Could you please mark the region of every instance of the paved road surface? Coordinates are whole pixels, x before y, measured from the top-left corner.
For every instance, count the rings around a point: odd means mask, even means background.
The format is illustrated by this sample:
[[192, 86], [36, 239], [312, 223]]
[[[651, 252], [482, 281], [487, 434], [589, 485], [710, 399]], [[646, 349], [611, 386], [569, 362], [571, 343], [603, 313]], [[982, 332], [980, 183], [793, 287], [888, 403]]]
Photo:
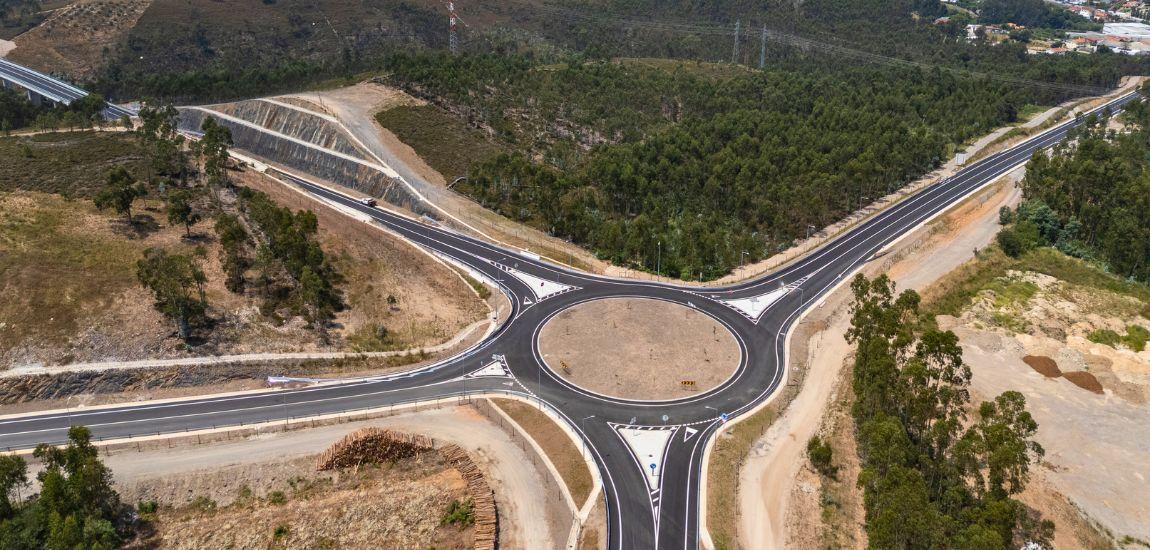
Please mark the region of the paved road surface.
[[[68, 425], [88, 424], [97, 438], [114, 438], [300, 417], [489, 391], [509, 392], [536, 398], [555, 409], [584, 438], [606, 485], [610, 548], [696, 548], [699, 543], [699, 498], [701, 461], [706, 444], [725, 419], [745, 413], [776, 391], [783, 378], [785, 335], [801, 312], [894, 240], [1030, 158], [1033, 151], [1057, 144], [1077, 120], [1055, 127], [1008, 150], [990, 156], [877, 215], [789, 266], [751, 281], [719, 288], [689, 288], [671, 284], [619, 280], [586, 274], [529, 257], [451, 231], [359, 204], [353, 199], [296, 177], [282, 176], [312, 194], [367, 214], [385, 227], [496, 282], [514, 304], [507, 322], [481, 343], [455, 357], [413, 373], [286, 391], [271, 391], [240, 396], [208, 397], [161, 404], [124, 405], [100, 410], [40, 413], [0, 420], [0, 447], [25, 448], [42, 441], [63, 442]], [[537, 348], [537, 333], [548, 318], [577, 303], [595, 299], [628, 296], [658, 299], [696, 308], [728, 327], [738, 338], [743, 358], [732, 379], [709, 392], [673, 401], [645, 402], [605, 397], [571, 386], [544, 366]], [[1135, 96], [1127, 94], [1108, 105], [1115, 109]]]

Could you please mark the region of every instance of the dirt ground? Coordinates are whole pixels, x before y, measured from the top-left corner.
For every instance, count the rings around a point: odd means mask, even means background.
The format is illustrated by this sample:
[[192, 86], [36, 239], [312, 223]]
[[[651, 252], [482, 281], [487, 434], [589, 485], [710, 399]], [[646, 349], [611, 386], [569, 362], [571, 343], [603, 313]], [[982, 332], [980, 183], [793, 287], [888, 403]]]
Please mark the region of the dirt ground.
[[135, 24], [151, 4], [152, 0], [80, 0], [56, 11], [38, 26], [19, 36], [14, 41], [18, 47], [9, 56], [12, 60], [49, 73], [63, 73], [79, 80], [91, 79], [102, 68], [108, 57], [104, 49], [113, 48]]
[[[345, 299], [350, 307], [336, 316], [337, 333], [355, 343], [357, 333], [382, 325], [387, 328], [392, 342], [391, 349], [414, 348], [433, 345], [449, 339], [467, 326], [484, 318], [489, 310], [460, 277], [450, 269], [403, 241], [334, 210], [270, 179], [249, 171], [242, 174], [244, 184], [269, 194], [278, 204], [295, 209], [309, 208], [315, 212], [319, 220], [320, 238], [326, 252], [334, 259], [337, 269], [346, 274]], [[395, 296], [399, 301], [394, 307], [388, 304], [387, 296]], [[381, 351], [385, 349], [363, 349], [363, 351]]]
[[[1056, 523], [1055, 548], [1105, 548], [1114, 545], [1102, 531], [1117, 539], [1127, 535], [1146, 539], [1150, 523], [1144, 504], [1150, 495], [1143, 472], [1150, 471], [1147, 425], [1150, 409], [1138, 383], [1147, 379], [1148, 368], [1134, 365], [1142, 355], [1089, 342], [1082, 335], [1094, 325], [1119, 327], [1130, 319], [1106, 319], [1085, 308], [1069, 308], [1054, 297], [1083, 295], [1034, 275], [1018, 282], [1050, 287], [1050, 297], [1041, 293], [1013, 312], [1034, 325], [1030, 333], [1011, 335], [990, 325], [987, 304], [1004, 303], [989, 296], [961, 319], [939, 317], [941, 328], [954, 328], [963, 343], [965, 361], [973, 368], [972, 401], [986, 400], [1008, 389], [1022, 391], [1039, 426], [1037, 441], [1047, 448], [1047, 455], [1020, 499]], [[807, 376], [807, 382], [826, 394], [832, 405], [820, 423], [784, 421], [757, 446], [743, 475], [753, 474], [763, 493], [742, 492], [744, 544], [755, 548], [755, 540], [796, 547], [823, 546], [865, 548], [861, 494], [853, 483], [859, 468], [848, 421], [841, 394], [815, 376]], [[901, 288], [923, 289], [958, 265], [991, 240], [997, 229], [997, 205], [1017, 200], [1017, 191], [1008, 187], [992, 195], [977, 196], [956, 211], [905, 241], [908, 251], [894, 251], [887, 262], [870, 268], [874, 271], [886, 270]], [[851, 352], [841, 336], [848, 326], [846, 315], [836, 311], [829, 329], [811, 341], [820, 351], [812, 356], [812, 371], [833, 372]], [[802, 447], [815, 431], [832, 440], [839, 479], [827, 480], [812, 472]], [[1028, 355], [1052, 375], [1053, 371], [1040, 357], [1052, 358], [1058, 370], [1090, 376], [1110, 385], [1103, 396], [1094, 394], [1061, 377], [1046, 376], [1022, 360]], [[1132, 310], [1121, 298], [1092, 292], [1092, 305], [1111, 312]], [[785, 517], [785, 535], [771, 529], [779, 516]], [[796, 469], [794, 488], [777, 481]], [[1046, 336], [1047, 330], [1066, 337], [1068, 344]], [[748, 520], [756, 513], [768, 514], [769, 522]], [[788, 411], [788, 415], [806, 409], [797, 402]]]
[[[1087, 515], [1100, 523], [1117, 538], [1128, 535], [1150, 541], [1150, 509], [1145, 505], [1150, 499], [1150, 404], [1133, 402], [1109, 390], [1101, 395], [1079, 387], [1067, 379], [1045, 377], [1022, 360], [1026, 355], [1050, 351], [1050, 341], [1032, 341], [1027, 344], [1006, 334], [959, 326], [952, 329], [959, 335], [965, 359], [972, 369], [972, 401], [986, 400], [1007, 390], [1021, 391], [1027, 399], [1027, 407], [1039, 425], [1036, 440], [1047, 450], [1043, 462], [1043, 477], [1053, 490], [1063, 494]], [[1088, 374], [1072, 361], [1073, 353], [1053, 354], [1060, 370], [1067, 374]]]
[[[234, 173], [239, 182], [267, 192], [279, 203], [295, 209], [311, 208], [320, 220], [320, 242], [345, 280], [342, 286], [349, 307], [335, 317], [330, 342], [324, 342], [298, 318], [278, 326], [260, 316], [254, 298], [227, 292], [216, 241], [208, 220], [195, 225], [189, 240], [182, 227], [167, 225], [161, 202], [150, 199], [136, 205], [134, 228], [109, 214], [96, 211], [89, 201], [20, 190], [0, 195], [0, 253], [0, 264], [6, 275], [0, 283], [0, 296], [6, 297], [0, 307], [0, 364], [11, 366], [183, 357], [193, 354], [228, 354], [329, 351], [383, 351], [424, 348], [442, 343], [489, 315], [488, 309], [465, 282], [449, 268], [395, 238], [342, 215], [252, 171]], [[208, 340], [189, 351], [174, 335], [174, 325], [153, 309], [151, 295], [135, 281], [135, 262], [149, 246], [189, 252], [200, 246], [206, 251], [201, 263], [207, 277], [205, 291], [215, 325]], [[53, 281], [53, 287], [43, 287], [43, 281]]]
[[[625, 399], [662, 400], [679, 398], [714, 388], [731, 377], [741, 361], [741, 351], [732, 334], [714, 319], [691, 308], [658, 300], [617, 298], [591, 301], [571, 307], [551, 319], [539, 334], [539, 350], [551, 371], [571, 383], [593, 392]], [[682, 381], [693, 381], [694, 385], [683, 385]]]
[[[822, 489], [813, 475], [799, 476], [806, 464], [805, 449], [807, 440], [822, 429], [827, 404], [833, 399], [850, 349], [843, 337], [849, 325], [846, 291], [841, 289], [830, 296], [825, 303], [805, 318], [792, 340], [792, 361], [807, 368], [801, 391], [784, 413], [754, 445], [740, 474], [740, 511], [739, 538], [743, 548], [801, 546], [802, 541], [821, 540], [824, 530], [821, 514], [812, 516], [812, 510], [821, 510]], [[973, 250], [991, 241], [997, 230], [998, 206], [1018, 200], [1017, 190], [1005, 182], [973, 196], [950, 213], [907, 237], [881, 261], [868, 266], [867, 271], [889, 273], [900, 288], [919, 288], [948, 272], [973, 256]], [[837, 537], [847, 547], [866, 544], [855, 520], [862, 517], [860, 496], [848, 494], [853, 484], [840, 488], [840, 513], [851, 519], [842, 523], [855, 531]], [[844, 471], [851, 472], [851, 465], [845, 464]]]
[[[316, 473], [314, 456], [278, 463], [228, 467], [195, 476], [197, 484], [232, 488], [232, 497], [228, 506], [212, 500], [195, 500], [179, 508], [162, 508], [153, 522], [155, 534], [141, 539], [159, 542], [160, 548], [191, 549], [214, 547], [240, 549], [337, 547], [342, 548], [429, 547], [460, 550], [471, 547], [472, 528], [439, 523], [453, 501], [466, 502], [469, 497], [461, 474], [432, 452], [388, 464], [334, 472]], [[278, 493], [256, 496], [254, 487], [261, 487], [268, 479], [268, 470], [281, 469], [288, 481]], [[168, 477], [158, 485], [174, 485], [187, 480], [187, 474]]]
[[[212, 499], [221, 507], [234, 503], [245, 484], [251, 489], [253, 497], [264, 498], [277, 489], [291, 496], [295, 486], [308, 485], [298, 480], [314, 475], [314, 456], [347, 434], [366, 426], [376, 426], [411, 433], [420, 433], [462, 446], [480, 467], [494, 491], [500, 518], [500, 548], [558, 548], [566, 542], [570, 526], [539, 519], [549, 517], [570, 517], [562, 497], [546, 492], [542, 477], [550, 473], [533, 467], [530, 457], [500, 428], [469, 407], [446, 407], [441, 409], [288, 432], [266, 433], [243, 440], [172, 449], [115, 451], [103, 458], [112, 471], [115, 485], [126, 501], [155, 500], [163, 504], [188, 505], [200, 495]], [[396, 487], [397, 496], [417, 485], [424, 488], [441, 484], [436, 479], [425, 476], [424, 481]], [[381, 492], [362, 493], [358, 499], [384, 498], [389, 502], [403, 503], [403, 498], [389, 498], [385, 487]], [[438, 521], [441, 509], [431, 506], [420, 511]], [[359, 521], [361, 517], [347, 516], [344, 522]], [[338, 510], [343, 501], [334, 501], [332, 505]], [[551, 507], [559, 507], [552, 513], [543, 513]]]

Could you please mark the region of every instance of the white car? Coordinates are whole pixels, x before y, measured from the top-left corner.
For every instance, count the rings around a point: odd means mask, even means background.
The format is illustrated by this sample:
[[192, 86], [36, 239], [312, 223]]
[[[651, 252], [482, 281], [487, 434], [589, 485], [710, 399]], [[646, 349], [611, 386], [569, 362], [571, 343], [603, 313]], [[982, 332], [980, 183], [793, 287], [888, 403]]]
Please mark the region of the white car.
[[358, 199], [358, 203], [359, 202], [364, 205], [370, 207], [374, 207], [378, 204], [376, 198], [367, 197]]

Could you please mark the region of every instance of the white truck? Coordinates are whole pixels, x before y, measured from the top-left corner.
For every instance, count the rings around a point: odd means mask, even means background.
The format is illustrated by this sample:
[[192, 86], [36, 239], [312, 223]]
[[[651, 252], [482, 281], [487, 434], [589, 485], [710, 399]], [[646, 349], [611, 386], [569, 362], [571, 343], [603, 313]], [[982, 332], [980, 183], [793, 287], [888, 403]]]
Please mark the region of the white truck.
[[376, 207], [378, 203], [376, 199], [371, 197], [359, 198], [358, 202], [366, 206], [371, 207]]

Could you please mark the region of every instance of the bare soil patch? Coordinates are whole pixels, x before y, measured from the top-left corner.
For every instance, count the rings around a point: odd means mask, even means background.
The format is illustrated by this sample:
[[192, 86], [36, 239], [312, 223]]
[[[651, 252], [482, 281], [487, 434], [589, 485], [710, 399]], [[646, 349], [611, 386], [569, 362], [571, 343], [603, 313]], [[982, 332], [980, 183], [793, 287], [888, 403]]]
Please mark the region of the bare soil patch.
[[1062, 371], [1058, 367], [1055, 361], [1049, 357], [1041, 356], [1028, 355], [1023, 357], [1023, 361], [1037, 372], [1048, 378], [1056, 378], [1063, 375]]
[[1086, 390], [1100, 395], [1104, 393], [1104, 389], [1102, 385], [1093, 374], [1085, 371], [1075, 371], [1062, 374], [1064, 378], [1079, 387]]
[[11, 57], [15, 60], [45, 71], [63, 73], [80, 80], [94, 77], [111, 56], [107, 54], [108, 49], [114, 47], [136, 23], [151, 4], [153, 0], [80, 0], [57, 10], [38, 26], [14, 39], [19, 48], [12, 51]]
[[[288, 461], [236, 466], [164, 477], [137, 486], [133, 496], [156, 501], [162, 506], [154, 522], [156, 530], [149, 541], [165, 548], [252, 548], [289, 547], [304, 548], [341, 547], [345, 548], [398, 547], [470, 548], [471, 528], [440, 524], [441, 517], [453, 501], [467, 501], [468, 495], [463, 477], [434, 451], [387, 463], [331, 472], [315, 472], [313, 456]], [[230, 502], [224, 506], [216, 498]]]
[[557, 426], [551, 418], [531, 406], [514, 400], [504, 399], [492, 399], [493, 402], [519, 424], [543, 450], [556, 468], [571, 494], [577, 506], [582, 506], [588, 497], [593, 485], [593, 480], [580, 451], [562, 429]]
[[[384, 351], [437, 344], [449, 339], [469, 325], [483, 319], [487, 314], [487, 308], [468, 286], [449, 268], [434, 260], [411, 245], [258, 174], [245, 172], [240, 179], [246, 185], [266, 193], [279, 204], [294, 209], [309, 209], [315, 212], [319, 222], [321, 243], [345, 279], [344, 290], [348, 309], [336, 316], [337, 333], [348, 341], [347, 347], [354, 351]], [[397, 299], [395, 305], [389, 304], [389, 295]]]
[[576, 305], [560, 313], [544, 326], [539, 337], [539, 350], [550, 369], [569, 382], [590, 391], [619, 398], [651, 400], [675, 399], [712, 389], [732, 377], [740, 362], [742, 353], [732, 334], [716, 320], [694, 309], [660, 300], [621, 298], [596, 300]]

